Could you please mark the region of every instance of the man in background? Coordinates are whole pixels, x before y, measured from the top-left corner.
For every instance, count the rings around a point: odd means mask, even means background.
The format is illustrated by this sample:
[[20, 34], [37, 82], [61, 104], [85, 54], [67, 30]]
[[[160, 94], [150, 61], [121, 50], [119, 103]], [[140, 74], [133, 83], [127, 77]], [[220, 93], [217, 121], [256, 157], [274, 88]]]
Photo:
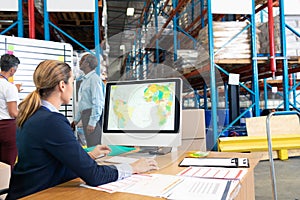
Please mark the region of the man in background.
[[79, 65], [80, 68], [85, 74], [82, 79], [78, 92], [78, 111], [75, 115], [74, 120], [72, 124], [73, 129], [79, 122], [81, 120], [86, 140], [87, 146], [88, 147], [94, 146], [101, 143], [101, 117], [103, 110], [104, 106], [105, 94], [105, 87], [100, 77], [95, 70], [98, 65], [98, 60], [94, 55], [90, 54], [85, 54], [81, 59]]

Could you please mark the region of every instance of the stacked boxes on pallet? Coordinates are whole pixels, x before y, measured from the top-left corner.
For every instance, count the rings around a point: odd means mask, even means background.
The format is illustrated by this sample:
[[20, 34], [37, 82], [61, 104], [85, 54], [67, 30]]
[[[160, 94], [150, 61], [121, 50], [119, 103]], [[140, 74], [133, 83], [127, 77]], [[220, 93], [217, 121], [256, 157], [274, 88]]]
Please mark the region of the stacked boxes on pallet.
[[[289, 30], [289, 29], [285, 28], [286, 38], [286, 46], [287, 56], [289, 57], [300, 56], [300, 38]], [[268, 23], [266, 22], [261, 24], [257, 26], [259, 38], [260, 45], [261, 47], [259, 51], [257, 52], [264, 54], [264, 53], [268, 53], [270, 52], [269, 47], [270, 49], [269, 40]], [[281, 17], [278, 16], [274, 17], [274, 36], [275, 50], [276, 54], [281, 52], [281, 48], [280, 33], [281, 35], [280, 26], [280, 18]], [[291, 27], [300, 34], [300, 15], [296, 16], [290, 15], [286, 16], [285, 17], [285, 23]]]
[[[226, 21], [228, 22], [213, 22], [213, 34], [214, 46], [215, 58], [216, 60], [221, 59], [243, 59], [251, 57], [251, 41], [250, 28], [243, 30], [248, 24], [248, 22]], [[199, 60], [198, 60], [200, 67], [202, 63], [207, 63], [208, 57], [208, 32], [207, 26], [199, 32], [198, 38], [199, 44], [198, 48], [199, 54]]]

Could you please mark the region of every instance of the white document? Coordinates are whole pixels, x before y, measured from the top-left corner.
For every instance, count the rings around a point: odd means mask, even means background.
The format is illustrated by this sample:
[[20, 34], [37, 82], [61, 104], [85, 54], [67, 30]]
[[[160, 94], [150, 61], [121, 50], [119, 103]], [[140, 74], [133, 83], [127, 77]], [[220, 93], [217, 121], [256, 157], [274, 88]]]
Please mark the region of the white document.
[[131, 178], [129, 178], [134, 180], [130, 183], [128, 183], [126, 187], [120, 188], [122, 189], [118, 192], [123, 192], [142, 195], [157, 197], [162, 197], [167, 194], [168, 194], [168, 192], [179, 184], [183, 181], [183, 177], [176, 176], [172, 175], [152, 174], [148, 174], [150, 175], [135, 175]]
[[236, 167], [236, 160], [233, 158], [219, 158], [221, 159], [215, 158], [184, 158], [182, 162], [181, 161], [180, 166], [219, 166]]
[[235, 168], [229, 168], [211, 167], [188, 167], [176, 175], [185, 176], [195, 177], [204, 178], [208, 178], [223, 179], [227, 179], [240, 180], [245, 176], [248, 171], [247, 169]]
[[80, 186], [91, 189], [102, 191], [110, 193], [113, 193], [117, 191], [118, 187], [119, 186], [113, 185], [105, 185], [104, 187], [100, 186], [102, 185], [98, 186], [95, 187], [84, 184], [80, 184]]
[[83, 184], [80, 186], [86, 187], [92, 189], [103, 191], [111, 193], [118, 192], [123, 192], [143, 195], [157, 197], [161, 197], [167, 194], [172, 189], [182, 181], [185, 178], [183, 177], [171, 175], [151, 174], [136, 174], [122, 180], [117, 181], [95, 187], [93, 187]]
[[199, 178], [185, 177], [185, 178], [182, 183], [178, 184], [165, 198], [169, 199], [180, 200], [200, 200], [198, 199], [205, 200], [226, 200], [228, 196], [230, 188], [231, 182], [232, 181], [220, 179], [203, 179]]
[[130, 164], [138, 160], [138, 158], [134, 158], [119, 156], [114, 156], [110, 158], [104, 160], [105, 162], [114, 163], [123, 163]]

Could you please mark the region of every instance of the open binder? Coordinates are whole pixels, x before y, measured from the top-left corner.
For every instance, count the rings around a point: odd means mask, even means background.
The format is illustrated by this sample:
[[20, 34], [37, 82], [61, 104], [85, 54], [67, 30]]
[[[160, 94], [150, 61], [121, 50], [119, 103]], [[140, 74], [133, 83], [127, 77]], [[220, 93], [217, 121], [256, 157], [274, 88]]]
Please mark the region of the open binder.
[[180, 167], [196, 166], [203, 167], [222, 167], [241, 168], [239, 167], [245, 168], [249, 168], [249, 162], [248, 158], [184, 158], [179, 164]]

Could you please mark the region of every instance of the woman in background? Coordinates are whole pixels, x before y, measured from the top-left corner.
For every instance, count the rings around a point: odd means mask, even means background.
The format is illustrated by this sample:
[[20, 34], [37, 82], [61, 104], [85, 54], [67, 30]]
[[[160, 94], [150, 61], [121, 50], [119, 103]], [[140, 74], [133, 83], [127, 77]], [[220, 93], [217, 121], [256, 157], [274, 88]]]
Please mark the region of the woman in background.
[[19, 59], [13, 55], [7, 54], [1, 55], [0, 64], [1, 68], [0, 77], [0, 161], [10, 165], [12, 170], [15, 163], [17, 155], [16, 138], [16, 124], [15, 119], [18, 113], [17, 107], [18, 97], [18, 88], [7, 80], [14, 75], [17, 70], [18, 66], [20, 63]]
[[99, 155], [109, 153], [109, 147], [104, 145], [98, 145], [90, 154], [86, 153], [77, 140], [66, 117], [58, 111], [62, 104], [68, 104], [73, 94], [73, 75], [70, 66], [63, 62], [51, 60], [47, 60], [40, 63], [35, 70], [33, 77], [36, 90], [29, 94], [19, 105], [19, 113], [17, 119], [17, 124], [18, 128], [17, 133], [18, 159], [12, 174], [7, 199], [17, 199], [73, 179], [79, 177], [89, 185], [95, 186], [122, 179], [129, 176], [134, 173], [139, 173], [157, 169], [157, 164], [155, 160], [151, 159], [141, 159], [132, 164], [109, 165], [99, 165], [94, 161]]

